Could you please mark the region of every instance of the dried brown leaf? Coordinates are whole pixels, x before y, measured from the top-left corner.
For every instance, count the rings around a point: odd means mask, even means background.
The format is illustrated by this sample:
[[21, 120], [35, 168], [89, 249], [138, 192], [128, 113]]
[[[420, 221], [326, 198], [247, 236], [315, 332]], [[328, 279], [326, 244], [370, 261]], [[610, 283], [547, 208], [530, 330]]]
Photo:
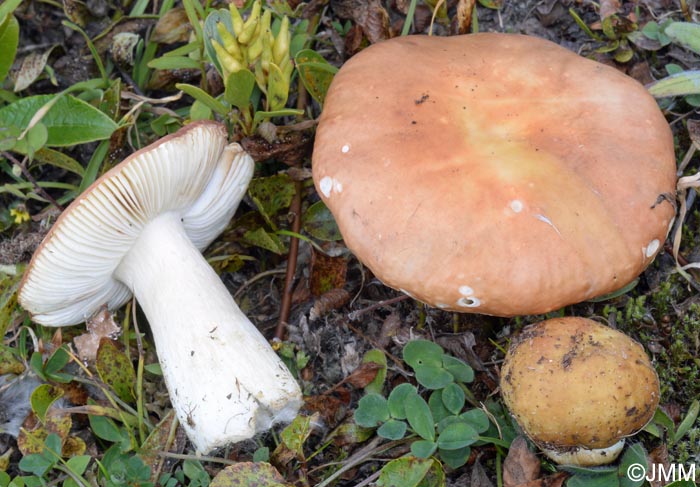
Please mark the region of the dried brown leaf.
[[[338, 17], [352, 20], [359, 26], [366, 37], [372, 44], [390, 38], [389, 20], [389, 16], [379, 0], [333, 0], [331, 4], [334, 12]], [[348, 46], [346, 41], [346, 52]], [[352, 50], [350, 52], [354, 53], [356, 51]]]
[[53, 46], [42, 52], [35, 51], [26, 56], [23, 60], [15, 77], [15, 82], [13, 90], [17, 92], [21, 91], [29, 87], [39, 76], [43, 71], [47, 63], [47, 61], [51, 53], [56, 46]]
[[601, 20], [616, 14], [619, 13], [621, 5], [620, 0], [600, 0], [600, 16]]
[[362, 364], [352, 372], [353, 373], [346, 378], [346, 382], [347, 382], [357, 388], [363, 388], [373, 381], [379, 371], [383, 367], [379, 364], [374, 362], [367, 362]]
[[311, 267], [310, 274], [310, 287], [311, 293], [315, 296], [320, 296], [334, 289], [338, 289], [343, 288], [346, 282], [347, 264], [347, 260], [344, 256], [333, 257], [312, 249]]
[[159, 19], [150, 40], [153, 42], [164, 44], [171, 44], [179, 42], [187, 42], [191, 31], [191, 25], [188, 19], [185, 9], [182, 7], [177, 7], [169, 10]]
[[512, 443], [507, 456], [503, 464], [503, 483], [504, 487], [517, 487], [526, 485], [530, 482], [538, 479], [540, 471], [540, 462], [536, 455], [528, 449], [527, 441], [524, 436], [518, 436]]
[[472, 19], [472, 15], [475, 6], [476, 0], [459, 0], [457, 6], [457, 34], [466, 34], [470, 32], [471, 28]]
[[343, 289], [332, 289], [318, 298], [311, 309], [309, 315], [309, 320], [314, 321], [324, 316], [332, 310], [338, 309], [346, 304], [350, 298], [349, 292]]
[[86, 322], [87, 333], [76, 336], [73, 340], [78, 355], [82, 360], [94, 363], [101, 338], [116, 339], [121, 332], [121, 327], [114, 322], [113, 314], [104, 307], [90, 318]]

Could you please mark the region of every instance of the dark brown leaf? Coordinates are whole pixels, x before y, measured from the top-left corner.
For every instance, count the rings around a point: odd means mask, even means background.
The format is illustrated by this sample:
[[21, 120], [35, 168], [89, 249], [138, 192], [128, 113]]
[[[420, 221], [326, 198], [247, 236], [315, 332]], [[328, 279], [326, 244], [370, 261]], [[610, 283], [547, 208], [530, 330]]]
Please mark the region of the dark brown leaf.
[[373, 381], [379, 370], [383, 367], [379, 364], [374, 362], [367, 362], [362, 364], [349, 375], [345, 381], [357, 388], [363, 388]]
[[331, 5], [336, 15], [339, 17], [353, 20], [357, 25], [361, 27], [363, 33], [372, 44], [389, 38], [389, 16], [379, 0], [333, 0]]
[[319, 297], [315, 302], [309, 313], [309, 320], [314, 321], [322, 317], [331, 311], [339, 308], [345, 305], [350, 300], [350, 296], [349, 292], [343, 289], [332, 289]]
[[310, 278], [310, 287], [311, 293], [315, 296], [320, 296], [334, 289], [339, 289], [344, 287], [346, 281], [347, 265], [347, 261], [345, 257], [341, 256], [335, 257], [319, 252], [314, 249], [312, 252]]
[[503, 464], [503, 481], [504, 487], [517, 487], [525, 485], [530, 482], [538, 479], [540, 471], [540, 462], [536, 455], [528, 449], [527, 441], [524, 436], [518, 436], [512, 443], [507, 456]]

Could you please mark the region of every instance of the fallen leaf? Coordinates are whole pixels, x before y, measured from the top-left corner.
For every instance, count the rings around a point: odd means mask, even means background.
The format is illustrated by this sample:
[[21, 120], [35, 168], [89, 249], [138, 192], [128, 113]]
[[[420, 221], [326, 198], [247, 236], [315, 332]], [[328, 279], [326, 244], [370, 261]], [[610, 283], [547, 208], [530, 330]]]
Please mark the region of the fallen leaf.
[[264, 462], [241, 462], [227, 467], [218, 473], [209, 485], [213, 487], [257, 486], [262, 487], [284, 487], [289, 486], [281, 475], [271, 464]]
[[56, 46], [53, 46], [43, 52], [34, 51], [28, 55], [23, 59], [18, 72], [15, 77], [14, 92], [19, 92], [29, 87], [39, 76], [43, 72], [50, 54]]
[[159, 19], [151, 36], [150, 41], [163, 44], [171, 44], [179, 42], [187, 42], [191, 31], [191, 25], [188, 19], [185, 9], [182, 7], [176, 7], [169, 10], [163, 15]]
[[620, 11], [620, 0], [600, 0], [600, 18], [605, 20], [606, 18], [616, 14]]
[[540, 471], [540, 462], [536, 455], [528, 449], [527, 441], [524, 436], [518, 436], [513, 441], [511, 445], [507, 456], [503, 464], [503, 483], [504, 487], [517, 487], [525, 485], [534, 480], [538, 479]]
[[474, 11], [476, 0], [459, 0], [457, 7], [457, 34], [466, 34], [470, 32], [471, 28], [472, 18], [472, 14]]
[[339, 289], [343, 288], [346, 282], [347, 264], [347, 259], [343, 256], [333, 257], [312, 249], [310, 277], [310, 287], [311, 293], [315, 296], [320, 296], [334, 289]]
[[389, 24], [389, 16], [387, 12], [381, 4], [379, 0], [336, 0], [331, 2], [333, 10], [338, 17], [353, 20], [362, 30], [367, 39], [373, 44], [380, 41], [388, 39], [390, 35]]
[[343, 289], [332, 289], [322, 295], [316, 300], [309, 313], [309, 320], [314, 321], [324, 316], [333, 310], [338, 309], [345, 305], [349, 301], [350, 297], [349, 292]]
[[363, 388], [365, 387], [374, 380], [382, 366], [375, 362], [365, 362], [355, 369], [344, 381], [358, 388]]
[[106, 307], [102, 307], [97, 313], [87, 320], [86, 325], [88, 332], [75, 337], [73, 340], [78, 355], [82, 360], [94, 363], [101, 338], [107, 338], [114, 339], [118, 337], [121, 332], [121, 328], [115, 322], [112, 313], [108, 311]]

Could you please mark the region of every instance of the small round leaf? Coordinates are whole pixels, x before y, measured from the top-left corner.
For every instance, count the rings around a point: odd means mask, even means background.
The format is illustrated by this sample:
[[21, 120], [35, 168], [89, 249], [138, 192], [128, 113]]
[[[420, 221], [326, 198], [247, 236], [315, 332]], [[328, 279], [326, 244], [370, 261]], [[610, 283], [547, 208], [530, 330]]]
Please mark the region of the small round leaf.
[[418, 440], [411, 444], [411, 451], [416, 457], [421, 458], [427, 458], [431, 456], [435, 452], [437, 448], [437, 444], [435, 442], [422, 440]]
[[377, 429], [377, 434], [381, 437], [391, 440], [398, 440], [403, 438], [407, 430], [407, 424], [403, 421], [391, 419], [385, 423]]
[[412, 429], [421, 437], [432, 442], [435, 438], [435, 427], [433, 418], [429, 407], [423, 398], [416, 394], [414, 395], [408, 395], [405, 402], [406, 417]]
[[440, 366], [422, 365], [416, 365], [414, 368], [416, 380], [423, 386], [431, 390], [443, 388], [454, 381], [453, 375]]
[[407, 343], [403, 350], [403, 357], [405, 362], [415, 369], [416, 366], [427, 365], [438, 367], [442, 366], [442, 357], [444, 353], [443, 348], [433, 342], [426, 340], [415, 340]]
[[407, 383], [403, 383], [394, 388], [391, 392], [388, 399], [388, 406], [391, 416], [396, 419], [406, 419], [405, 404], [406, 398], [410, 395], [416, 395], [417, 393], [415, 386]]
[[447, 410], [454, 414], [458, 414], [464, 406], [465, 402], [465, 394], [462, 388], [454, 382], [445, 386], [442, 392], [442, 400]]
[[432, 413], [435, 422], [439, 423], [446, 417], [450, 416], [450, 412], [445, 408], [442, 398], [442, 389], [439, 389], [432, 392], [429, 398], [428, 403]]
[[439, 452], [440, 459], [451, 468], [456, 469], [464, 465], [470, 457], [471, 451], [470, 447], [465, 447], [455, 450], [446, 450], [440, 449]]
[[376, 425], [389, 419], [389, 411], [386, 399], [378, 394], [371, 393], [361, 398], [358, 404], [358, 407], [354, 414], [355, 421], [359, 426], [368, 427], [375, 427]]
[[461, 360], [446, 354], [442, 356], [442, 366], [453, 376], [456, 381], [467, 383], [474, 381], [474, 372], [472, 368]]
[[490, 423], [488, 416], [480, 409], [472, 409], [458, 416], [462, 419], [475, 429], [478, 433], [482, 433], [488, 430]]
[[478, 434], [474, 428], [473, 428], [465, 422], [459, 421], [452, 424], [441, 432], [436, 442], [441, 450], [456, 450], [472, 444], [478, 440]]

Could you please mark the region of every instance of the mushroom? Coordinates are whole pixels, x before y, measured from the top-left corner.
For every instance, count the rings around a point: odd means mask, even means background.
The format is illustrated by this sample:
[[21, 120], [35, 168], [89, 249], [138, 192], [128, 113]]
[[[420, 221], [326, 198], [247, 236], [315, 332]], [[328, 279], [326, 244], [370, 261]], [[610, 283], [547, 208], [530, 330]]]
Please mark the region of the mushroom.
[[317, 131], [313, 155], [313, 177], [319, 194], [334, 216], [348, 248], [384, 283], [430, 305], [448, 310], [506, 316], [542, 313], [612, 292], [633, 280], [647, 267], [661, 249], [674, 215], [675, 161], [672, 134], [655, 101], [639, 83], [612, 68], [581, 57], [551, 42], [521, 35], [488, 33], [449, 37], [406, 36], [375, 44], [350, 59], [337, 73], [328, 92]]
[[505, 403], [524, 432], [556, 463], [583, 466], [601, 465], [614, 461], [624, 446], [623, 438], [633, 435], [645, 426], [652, 417], [658, 405], [660, 393], [658, 377], [642, 346], [626, 335], [589, 319], [571, 317], [550, 319], [527, 327], [512, 341], [501, 369], [500, 389]]
[[251, 437], [276, 422], [293, 420], [302, 401], [299, 386], [264, 337], [236, 305], [230, 293], [200, 253], [226, 227], [245, 192], [255, 167], [252, 158], [237, 144], [228, 145], [225, 127], [213, 121], [196, 122], [138, 151], [100, 178], [64, 211], [33, 256], [19, 289], [19, 301], [37, 323], [48, 326], [63, 326], [82, 322], [106, 303], [111, 310], [120, 307], [134, 294], [148, 319], [171, 401], [180, 421], [198, 452], [203, 452]]

